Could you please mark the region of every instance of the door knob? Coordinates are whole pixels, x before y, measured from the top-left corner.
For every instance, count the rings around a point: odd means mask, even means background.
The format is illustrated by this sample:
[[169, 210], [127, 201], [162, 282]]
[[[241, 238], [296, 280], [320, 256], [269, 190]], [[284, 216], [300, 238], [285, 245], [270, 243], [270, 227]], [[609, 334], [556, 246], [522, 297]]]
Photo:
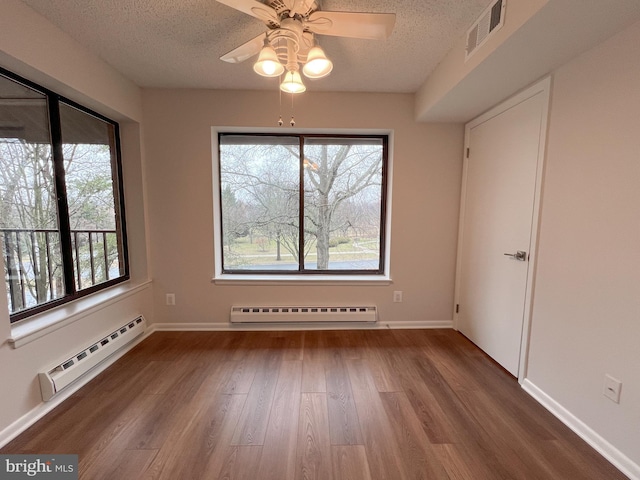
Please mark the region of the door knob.
[[527, 259], [527, 252], [523, 251], [518, 251], [514, 254], [506, 253], [503, 255], [512, 257], [516, 260], [521, 261], [526, 261]]

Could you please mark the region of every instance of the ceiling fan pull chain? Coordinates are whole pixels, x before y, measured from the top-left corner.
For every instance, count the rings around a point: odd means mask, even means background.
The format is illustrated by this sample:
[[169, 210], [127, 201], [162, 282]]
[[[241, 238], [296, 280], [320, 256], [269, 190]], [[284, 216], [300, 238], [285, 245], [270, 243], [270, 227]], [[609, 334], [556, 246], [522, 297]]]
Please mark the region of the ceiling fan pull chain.
[[294, 95], [295, 94], [291, 93], [291, 112], [292, 114], [290, 122], [291, 127], [294, 127], [295, 125], [294, 112]]
[[[278, 126], [282, 127], [284, 122], [283, 123], [282, 116], [282, 92], [279, 88], [278, 90], [279, 94], [279, 115]], [[283, 82], [282, 81], [282, 75], [280, 75], [280, 78], [279, 83]]]

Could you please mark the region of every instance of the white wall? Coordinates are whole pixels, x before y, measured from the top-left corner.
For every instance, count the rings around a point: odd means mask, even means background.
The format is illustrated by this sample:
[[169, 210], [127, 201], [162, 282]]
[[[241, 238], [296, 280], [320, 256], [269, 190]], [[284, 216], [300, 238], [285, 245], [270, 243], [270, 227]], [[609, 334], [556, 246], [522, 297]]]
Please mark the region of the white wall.
[[[0, 65], [22, 75], [95, 110], [122, 122], [121, 127], [125, 198], [131, 259], [131, 281], [126, 284], [130, 287], [143, 285], [148, 281], [146, 220], [144, 202], [144, 172], [141, 153], [140, 125], [136, 122], [141, 118], [141, 95], [137, 87], [18, 0], [3, 0], [0, 6]], [[8, 313], [4, 276], [0, 276], [0, 383], [2, 390], [0, 397], [0, 445], [43, 406], [36, 373], [76, 352], [140, 313], [152, 321], [151, 286], [136, 288], [133, 294], [118, 297], [85, 315], [77, 314], [79, 303], [67, 305], [57, 309], [59, 315], [76, 319], [73, 323], [17, 349], [12, 348], [7, 340], [13, 335]], [[88, 299], [80, 303], [86, 307], [92, 302]], [[0, 257], [0, 271], [5, 268]]]
[[466, 37], [460, 38], [437, 67], [429, 76], [416, 94], [416, 117], [423, 121], [469, 121], [577, 56], [602, 42], [640, 19], [640, 3], [636, 0], [603, 1], [599, 0], [509, 0], [506, 4], [505, 22], [502, 28], [494, 31], [469, 59], [465, 60]]
[[[532, 80], [542, 75], [543, 72], [514, 87], [505, 83], [505, 77], [495, 75], [476, 79], [478, 70], [501, 48], [509, 44], [511, 37], [542, 8], [547, 4], [550, 0], [509, 0], [506, 5], [504, 25], [498, 30], [493, 32], [482, 46], [478, 48], [470, 58], [465, 61], [466, 43], [466, 34], [461, 36], [415, 94], [415, 116], [423, 121], [443, 121], [447, 118], [469, 120], [487, 110], [496, 103], [514, 93]], [[473, 77], [472, 84], [459, 88], [468, 77]], [[525, 62], [525, 65], [517, 65], [520, 70], [528, 67], [530, 62]], [[521, 72], [508, 72], [512, 74]]]
[[[640, 265], [640, 63], [638, 53], [640, 42], [640, 22], [557, 70], [554, 75], [546, 172], [542, 202], [542, 217], [527, 379], [633, 461], [640, 470]], [[607, 372], [623, 382], [621, 402], [618, 406], [602, 395], [604, 376]]]
[[131, 120], [139, 122], [141, 115], [140, 93], [138, 87], [46, 19], [19, 0], [3, 0], [0, 4], [0, 65], [75, 101], [119, 121]]
[[[259, 286], [217, 285], [212, 283], [214, 268], [212, 156], [211, 126], [276, 127], [279, 112], [277, 86], [274, 82], [272, 91], [262, 92], [148, 89], [143, 91], [144, 141], [146, 150], [150, 232], [153, 241], [152, 260], [155, 288], [156, 320], [163, 323], [228, 323], [230, 305], [257, 302], [271, 305], [346, 302], [377, 304], [381, 322], [418, 322], [451, 321], [464, 127], [459, 124], [420, 124], [413, 121], [413, 96], [401, 94], [305, 93], [295, 103], [296, 127], [332, 129], [389, 129], [394, 131], [391, 248], [391, 273], [393, 284], [384, 286], [290, 285]], [[164, 293], [176, 293], [176, 306], [165, 307]], [[404, 291], [404, 303], [392, 303], [393, 290]], [[283, 118], [289, 119], [290, 101], [287, 96], [283, 102]]]

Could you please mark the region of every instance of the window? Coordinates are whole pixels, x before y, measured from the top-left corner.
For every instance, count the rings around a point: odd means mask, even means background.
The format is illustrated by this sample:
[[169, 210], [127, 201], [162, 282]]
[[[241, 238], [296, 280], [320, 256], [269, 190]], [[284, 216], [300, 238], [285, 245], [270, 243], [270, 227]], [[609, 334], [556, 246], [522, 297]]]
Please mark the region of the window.
[[221, 243], [222, 273], [263, 274], [356, 274], [383, 275], [385, 262], [385, 224], [387, 145], [387, 136], [293, 135], [220, 133], [218, 137], [221, 221]]
[[0, 239], [3, 246], [4, 270], [11, 323], [127, 279], [128, 271], [119, 150], [118, 124], [8, 72], [0, 69]]

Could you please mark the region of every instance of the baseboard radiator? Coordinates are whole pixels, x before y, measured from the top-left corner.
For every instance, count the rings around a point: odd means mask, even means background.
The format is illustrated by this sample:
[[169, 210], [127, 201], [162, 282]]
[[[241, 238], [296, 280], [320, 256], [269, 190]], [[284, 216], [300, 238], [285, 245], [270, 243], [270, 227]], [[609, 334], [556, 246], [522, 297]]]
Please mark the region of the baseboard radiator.
[[295, 323], [318, 322], [362, 322], [375, 323], [377, 319], [377, 306], [231, 306], [230, 323]]
[[118, 328], [109, 334], [90, 344], [83, 350], [50, 368], [44, 372], [38, 373], [43, 401], [48, 401], [56, 394], [93, 368], [105, 360], [124, 346], [145, 332], [146, 324], [144, 317], [140, 316]]

